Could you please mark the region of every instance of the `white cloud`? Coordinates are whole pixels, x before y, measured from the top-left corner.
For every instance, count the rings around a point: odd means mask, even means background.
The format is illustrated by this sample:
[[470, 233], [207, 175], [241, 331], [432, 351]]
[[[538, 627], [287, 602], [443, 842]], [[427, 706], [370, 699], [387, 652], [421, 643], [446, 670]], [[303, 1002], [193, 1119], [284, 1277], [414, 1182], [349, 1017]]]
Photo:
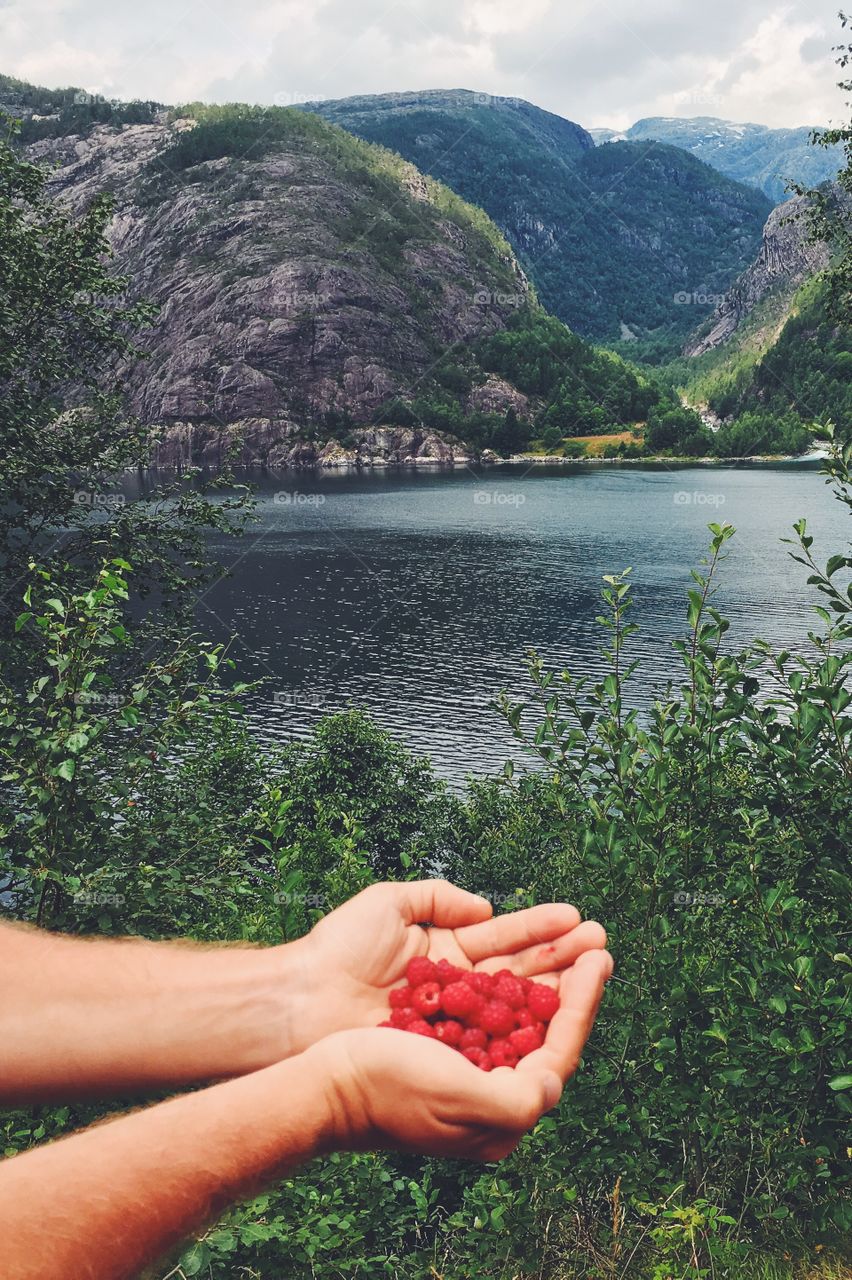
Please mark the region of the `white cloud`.
[[99, 0], [0, 0], [0, 71], [52, 86], [75, 83], [110, 96], [155, 98], [171, 102], [197, 98], [270, 102], [409, 89], [466, 87], [498, 94], [519, 95], [586, 125], [625, 126], [644, 115], [716, 115], [777, 125], [824, 123], [844, 116], [844, 104], [830, 48], [842, 38], [834, 0], [792, 0], [779, 10], [776, 0], [715, 0], [711, 7], [679, 0], [539, 0], [244, 0], [239, 8], [228, 0], [149, 0], [133, 6]]

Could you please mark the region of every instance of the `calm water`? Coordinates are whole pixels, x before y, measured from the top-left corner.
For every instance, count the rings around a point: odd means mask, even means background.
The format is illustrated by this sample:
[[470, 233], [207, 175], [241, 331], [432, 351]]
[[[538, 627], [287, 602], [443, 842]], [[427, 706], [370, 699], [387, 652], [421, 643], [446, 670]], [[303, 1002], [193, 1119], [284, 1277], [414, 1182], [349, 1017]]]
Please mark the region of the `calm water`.
[[602, 575], [632, 566], [639, 631], [632, 644], [641, 664], [634, 679], [633, 702], [641, 707], [678, 667], [670, 642], [683, 633], [689, 571], [706, 554], [708, 521], [727, 520], [737, 527], [716, 602], [732, 622], [731, 645], [758, 635], [787, 648], [803, 645], [814, 596], [779, 542], [798, 516], [807, 516], [822, 559], [845, 547], [849, 518], [816, 471], [803, 466], [664, 469], [609, 466], [449, 473], [301, 476], [264, 481], [259, 496], [258, 523], [239, 544], [217, 548], [233, 574], [210, 590], [199, 605], [204, 628], [237, 637], [233, 651], [244, 678], [265, 678], [266, 685], [247, 705], [256, 731], [264, 740], [283, 741], [305, 735], [320, 717], [348, 706], [362, 707], [417, 751], [431, 755], [438, 773], [458, 784], [466, 774], [496, 771], [514, 750], [509, 732], [488, 704], [503, 686], [522, 696], [526, 693], [525, 652], [533, 646], [556, 668], [594, 675], [602, 670], [599, 594]]

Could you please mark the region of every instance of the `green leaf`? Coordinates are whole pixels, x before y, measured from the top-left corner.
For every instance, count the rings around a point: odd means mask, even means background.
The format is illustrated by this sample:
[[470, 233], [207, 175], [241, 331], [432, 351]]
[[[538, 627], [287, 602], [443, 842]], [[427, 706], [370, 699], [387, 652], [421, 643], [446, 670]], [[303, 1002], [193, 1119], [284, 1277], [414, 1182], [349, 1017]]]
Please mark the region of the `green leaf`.
[[829, 1088], [836, 1092], [842, 1091], [847, 1089], [852, 1088], [852, 1074], [844, 1074], [836, 1077], [829, 1082]]

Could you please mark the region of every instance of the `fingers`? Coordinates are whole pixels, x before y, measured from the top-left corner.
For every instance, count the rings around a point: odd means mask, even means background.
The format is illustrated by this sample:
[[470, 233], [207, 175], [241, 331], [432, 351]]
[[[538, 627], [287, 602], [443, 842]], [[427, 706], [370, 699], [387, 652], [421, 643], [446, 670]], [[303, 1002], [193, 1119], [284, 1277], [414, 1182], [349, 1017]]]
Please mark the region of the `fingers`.
[[393, 884], [391, 887], [405, 922], [410, 924], [429, 922], [441, 927], [463, 930], [464, 926], [476, 927], [476, 922], [487, 921], [492, 911], [491, 904], [487, 900], [455, 886], [442, 878]]
[[532, 977], [549, 973], [558, 974], [567, 967], [574, 964], [581, 955], [592, 950], [601, 950], [606, 946], [607, 936], [602, 926], [594, 921], [588, 921], [547, 943], [537, 943], [511, 956], [496, 955], [482, 963], [480, 967], [485, 970], [494, 970], [507, 967], [520, 976]]
[[[456, 930], [456, 940], [474, 965], [497, 958], [500, 962], [493, 968], [514, 967], [507, 964], [507, 957], [528, 949], [541, 949], [545, 952], [555, 940], [575, 929], [580, 923], [580, 914], [576, 907], [566, 904], [544, 904], [521, 911], [511, 912]], [[550, 956], [541, 967], [528, 972], [542, 972], [557, 967]]]
[[516, 1074], [535, 1073], [553, 1073], [564, 1083], [575, 1071], [595, 1020], [606, 984], [615, 964], [607, 951], [591, 950], [581, 955], [572, 967], [563, 974], [560, 984], [560, 1007], [549, 1026], [545, 1042], [542, 1048], [522, 1059], [516, 1070]]
[[470, 1120], [482, 1126], [518, 1135], [532, 1128], [543, 1114], [557, 1104], [561, 1093], [563, 1079], [547, 1066], [522, 1074], [510, 1068], [498, 1068], [486, 1074], [470, 1064], [476, 1074], [469, 1082], [469, 1095], [463, 1103]]

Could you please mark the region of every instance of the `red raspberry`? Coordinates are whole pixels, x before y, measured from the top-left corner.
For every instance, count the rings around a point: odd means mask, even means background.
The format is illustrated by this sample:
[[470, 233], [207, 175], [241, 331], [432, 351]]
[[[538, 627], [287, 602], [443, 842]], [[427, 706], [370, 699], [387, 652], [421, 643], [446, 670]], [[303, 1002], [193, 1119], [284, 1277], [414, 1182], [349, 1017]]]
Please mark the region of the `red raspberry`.
[[464, 972], [463, 970], [451, 964], [445, 959], [442, 958], [436, 965], [437, 972], [436, 979], [440, 984], [443, 989], [451, 984], [458, 982], [462, 979]]
[[474, 991], [486, 997], [490, 996], [494, 985], [494, 980], [491, 975], [480, 971], [471, 971], [464, 974], [463, 979]]
[[481, 1028], [473, 1027], [464, 1030], [458, 1046], [463, 1051], [470, 1048], [486, 1049], [488, 1039], [486, 1033]]
[[540, 1048], [543, 1042], [542, 1037], [534, 1027], [530, 1026], [513, 1031], [509, 1037], [509, 1043], [515, 1051], [518, 1058], [522, 1058]]
[[437, 982], [430, 981], [416, 987], [412, 994], [412, 1004], [415, 1010], [425, 1018], [433, 1016], [440, 1011], [441, 1003], [441, 988]]
[[492, 1063], [488, 1053], [483, 1049], [474, 1047], [470, 1047], [462, 1051], [464, 1056], [477, 1067], [484, 1071], [490, 1071], [492, 1068]]
[[406, 977], [411, 987], [416, 988], [428, 982], [437, 982], [437, 966], [425, 956], [416, 956], [409, 961], [406, 968]]
[[516, 1017], [517, 1025], [519, 1029], [533, 1028], [537, 1031], [543, 1041], [545, 1033], [545, 1026], [527, 1007], [517, 1011]]
[[436, 1038], [435, 1030], [429, 1023], [422, 1019], [415, 1019], [406, 1026], [406, 1031], [432, 1038]]
[[441, 1005], [445, 1013], [452, 1017], [465, 1018], [476, 1009], [479, 999], [476, 992], [465, 982], [459, 981], [450, 984], [444, 988], [441, 998]]
[[396, 1008], [391, 1011], [391, 1016], [389, 1025], [400, 1028], [405, 1028], [412, 1022], [418, 1019], [418, 1012], [410, 1006], [405, 1008]]
[[527, 1005], [531, 1013], [538, 1019], [544, 1022], [549, 1022], [559, 1008], [559, 997], [557, 992], [551, 988], [539, 983], [532, 983], [527, 999]]
[[389, 993], [389, 1003], [392, 1009], [399, 1009], [411, 1006], [412, 988], [405, 986], [391, 989]]
[[487, 1049], [494, 1068], [503, 1066], [513, 1068], [517, 1065], [519, 1054], [509, 1039], [494, 1038]]
[[478, 1018], [479, 1024], [487, 1033], [497, 1037], [508, 1036], [516, 1027], [514, 1010], [505, 1002], [497, 1000], [492, 1000], [486, 1003]]
[[437, 1039], [442, 1042], [453, 1047], [458, 1047], [464, 1034], [464, 1029], [459, 1022], [452, 1020], [440, 1021], [434, 1025], [435, 1033]]
[[493, 997], [503, 1001], [514, 1010], [520, 1010], [526, 1003], [526, 996], [521, 982], [512, 974], [506, 972], [498, 976], [494, 988]]
[[525, 996], [528, 995], [530, 989], [533, 984], [531, 979], [527, 977], [521, 976], [518, 978], [523, 988]]

